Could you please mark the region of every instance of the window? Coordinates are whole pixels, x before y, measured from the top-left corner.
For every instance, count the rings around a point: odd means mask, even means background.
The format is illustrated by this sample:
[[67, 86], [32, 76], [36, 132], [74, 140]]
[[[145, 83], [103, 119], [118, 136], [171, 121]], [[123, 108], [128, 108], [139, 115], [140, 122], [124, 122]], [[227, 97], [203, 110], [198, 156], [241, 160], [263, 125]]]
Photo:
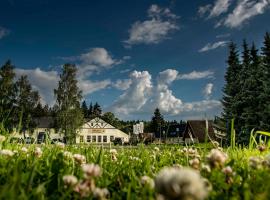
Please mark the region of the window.
[[106, 143], [107, 143], [107, 136], [103, 136], [103, 142]]
[[110, 136], [110, 141], [111, 143], [114, 139], [114, 136]]
[[87, 135], [87, 141], [88, 143], [91, 142], [91, 135]]
[[84, 136], [80, 136], [80, 143], [83, 143], [84, 141]]
[[103, 123], [101, 123], [101, 126], [103, 126]]
[[91, 126], [93, 126], [93, 123], [91, 123]]
[[102, 138], [102, 136], [98, 136], [98, 142], [101, 142]]
[[96, 136], [94, 134], [92, 137], [92, 142], [96, 142]]

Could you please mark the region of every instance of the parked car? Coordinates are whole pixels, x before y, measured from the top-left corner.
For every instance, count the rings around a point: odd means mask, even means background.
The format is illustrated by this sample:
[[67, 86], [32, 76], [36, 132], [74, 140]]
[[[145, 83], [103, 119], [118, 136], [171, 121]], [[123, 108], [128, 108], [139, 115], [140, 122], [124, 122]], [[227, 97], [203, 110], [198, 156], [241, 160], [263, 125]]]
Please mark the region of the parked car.
[[116, 137], [113, 141], [114, 145], [123, 145], [124, 142], [123, 142], [122, 138], [117, 137], [117, 139]]

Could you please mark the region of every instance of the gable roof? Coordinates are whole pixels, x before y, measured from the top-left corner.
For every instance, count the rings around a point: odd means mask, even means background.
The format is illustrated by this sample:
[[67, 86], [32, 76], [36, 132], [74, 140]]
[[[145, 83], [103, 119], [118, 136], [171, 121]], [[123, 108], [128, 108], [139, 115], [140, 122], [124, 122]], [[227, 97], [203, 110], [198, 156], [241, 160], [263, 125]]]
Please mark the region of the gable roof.
[[91, 120], [86, 122], [83, 126], [85, 128], [103, 128], [116, 129], [116, 128], [108, 123], [102, 119], [98, 117], [92, 119]]
[[[188, 138], [188, 131], [190, 130], [193, 137], [197, 138], [199, 141], [200, 142], [204, 142], [205, 140], [206, 120], [189, 120], [188, 119], [187, 124], [184, 134], [184, 138]], [[208, 136], [212, 139], [214, 139], [215, 136], [213, 126], [213, 121], [209, 120], [208, 120]]]

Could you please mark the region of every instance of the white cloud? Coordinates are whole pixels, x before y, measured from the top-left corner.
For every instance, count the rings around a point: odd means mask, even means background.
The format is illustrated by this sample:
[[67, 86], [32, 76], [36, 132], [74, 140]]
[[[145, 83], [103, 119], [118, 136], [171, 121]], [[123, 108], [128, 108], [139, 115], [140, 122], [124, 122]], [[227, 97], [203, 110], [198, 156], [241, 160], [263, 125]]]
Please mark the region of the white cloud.
[[111, 85], [111, 81], [109, 80], [94, 81], [94, 82], [90, 80], [78, 80], [78, 85], [79, 87], [82, 91], [85, 96], [99, 90], [104, 89]]
[[205, 98], [208, 99], [211, 97], [213, 90], [213, 85], [214, 87], [213, 83], [208, 83], [203, 90], [204, 91], [202, 91]]
[[210, 13], [209, 18], [220, 16], [222, 14], [227, 12], [229, 7], [231, 4], [232, 0], [216, 0], [216, 1], [213, 8], [212, 9]]
[[112, 106], [108, 109], [123, 117], [128, 116], [135, 114], [152, 114], [153, 110], [158, 106], [163, 114], [172, 116], [186, 114], [191, 114], [205, 112], [215, 108], [220, 107], [220, 102], [216, 100], [205, 100], [194, 102], [183, 102], [181, 99], [174, 96], [173, 91], [169, 87], [173, 82], [178, 79], [178, 71], [171, 69], [167, 69], [167, 70], [160, 72], [156, 80], [156, 84], [153, 84], [150, 73], [146, 71], [141, 72], [135, 71], [130, 74], [131, 83], [130, 87], [112, 104]]
[[9, 30], [5, 28], [0, 26], [0, 39], [1, 39], [9, 34], [11, 32]]
[[151, 5], [148, 11], [148, 17], [149, 19], [142, 22], [140, 21], [135, 22], [131, 27], [129, 31], [129, 39], [124, 41], [125, 45], [129, 47], [136, 44], [156, 44], [162, 41], [163, 40], [168, 38], [168, 34], [175, 30], [178, 30], [179, 28], [175, 21], [178, 17], [178, 16], [174, 14], [167, 8], [162, 8], [156, 5]]
[[204, 6], [200, 6], [198, 10], [198, 13], [200, 17], [206, 16], [205, 15], [205, 14], [211, 11], [212, 5], [210, 4], [208, 4]]
[[16, 68], [15, 71], [17, 77], [19, 77], [26, 74], [33, 88], [34, 89], [38, 91], [41, 97], [41, 101], [44, 103], [48, 103], [49, 105], [53, 105], [54, 103], [54, 95], [53, 90], [57, 87], [59, 79], [59, 75], [58, 75], [57, 71], [44, 71], [39, 68], [31, 69], [24, 69]]
[[83, 64], [88, 65], [96, 65], [104, 67], [108, 67], [112, 66], [116, 62], [111, 56], [106, 49], [102, 48], [93, 48], [88, 52], [83, 54], [79, 57]]
[[207, 71], [193, 71], [189, 73], [185, 74], [179, 74], [177, 77], [178, 80], [193, 80], [207, 78], [213, 78], [214, 76], [214, 72], [209, 70], [205, 70]]
[[132, 80], [130, 79], [125, 79], [123, 80], [118, 80], [114, 83], [113, 84], [114, 87], [120, 90], [127, 90], [130, 86], [132, 82]]
[[231, 14], [228, 15], [225, 19], [220, 22], [219, 23], [231, 28], [235, 28], [240, 26], [247, 21], [253, 17], [258, 15], [263, 14], [270, 5], [270, 1], [268, 0], [239, 0], [237, 5]]
[[228, 43], [228, 41], [220, 41], [216, 42], [211, 44], [211, 43], [206, 44], [204, 47], [199, 50], [199, 52], [204, 52], [216, 49], [221, 47], [225, 47]]
[[138, 111], [144, 106], [148, 99], [151, 95], [152, 88], [151, 75], [146, 71], [138, 72], [140, 71], [133, 71], [130, 75], [131, 83], [129, 88], [112, 104], [111, 108], [115, 113], [122, 114], [130, 114]]

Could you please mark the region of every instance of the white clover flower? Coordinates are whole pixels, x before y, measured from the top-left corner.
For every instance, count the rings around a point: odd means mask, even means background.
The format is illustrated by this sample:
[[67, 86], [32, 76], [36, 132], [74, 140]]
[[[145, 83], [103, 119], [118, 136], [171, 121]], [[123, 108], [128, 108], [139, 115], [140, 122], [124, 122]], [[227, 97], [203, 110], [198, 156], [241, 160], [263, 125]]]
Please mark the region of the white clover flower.
[[2, 135], [0, 135], [0, 142], [2, 142], [6, 140], [6, 137]]
[[0, 151], [0, 154], [4, 156], [11, 157], [14, 155], [14, 152], [10, 150], [6, 149], [4, 149]]
[[117, 159], [116, 154], [112, 154], [111, 157], [112, 161], [117, 161]]
[[262, 160], [258, 157], [250, 157], [249, 160], [249, 166], [255, 169], [262, 167], [261, 166], [261, 162]]
[[82, 164], [86, 163], [86, 159], [84, 155], [78, 154], [74, 154], [73, 157], [78, 164]]
[[96, 198], [100, 200], [104, 200], [107, 199], [108, 195], [109, 197], [109, 192], [107, 188], [94, 188], [93, 193], [94, 198]]
[[110, 153], [113, 154], [117, 155], [115, 154], [117, 154], [117, 150], [115, 149], [110, 149]]
[[34, 153], [36, 157], [40, 158], [41, 157], [43, 152], [42, 151], [40, 147], [36, 147]]
[[209, 165], [202, 164], [201, 169], [201, 170], [206, 172], [209, 173], [211, 172], [211, 169]]
[[101, 176], [102, 172], [101, 167], [100, 169], [99, 165], [93, 164], [83, 164], [82, 167], [82, 169], [84, 173], [84, 177], [88, 179], [89, 178], [91, 178]]
[[66, 186], [75, 186], [78, 182], [78, 180], [76, 176], [72, 175], [66, 175], [64, 176], [63, 177], [63, 181]]
[[157, 192], [162, 195], [165, 199], [172, 200], [178, 199], [185, 200], [201, 200], [206, 199], [206, 198], [208, 194], [208, 190], [205, 184], [204, 180], [197, 171], [187, 168], [178, 169], [176, 168], [172, 168], [166, 167], [161, 170], [157, 176], [155, 180], [155, 187]]
[[28, 152], [28, 149], [26, 147], [22, 147], [21, 150], [21, 152], [26, 153]]
[[191, 167], [195, 169], [199, 169], [200, 165], [200, 162], [198, 158], [195, 158], [191, 160], [190, 159], [189, 163]]
[[82, 198], [83, 197], [87, 197], [89, 196], [91, 191], [95, 188], [95, 186], [93, 181], [85, 180], [87, 181], [81, 181], [77, 184], [75, 185], [74, 190], [76, 192], [80, 194]]
[[233, 171], [231, 167], [230, 166], [228, 166], [224, 168], [223, 167], [222, 171], [225, 175], [229, 175], [228, 176], [233, 174]]
[[154, 149], [157, 153], [158, 152], [161, 150], [157, 147], [154, 147]]
[[73, 154], [72, 153], [68, 151], [64, 151], [63, 154], [64, 157], [68, 159], [73, 159]]
[[141, 183], [144, 187], [144, 185], [148, 185], [150, 188], [154, 188], [154, 180], [151, 178], [147, 176], [142, 176], [141, 179]]
[[58, 147], [62, 149], [66, 148], [65, 147], [65, 144], [61, 142], [57, 142], [56, 145]]
[[212, 149], [208, 155], [207, 154], [207, 158], [212, 168], [213, 167], [220, 167], [224, 166], [225, 163], [228, 158], [227, 154], [217, 149]]

